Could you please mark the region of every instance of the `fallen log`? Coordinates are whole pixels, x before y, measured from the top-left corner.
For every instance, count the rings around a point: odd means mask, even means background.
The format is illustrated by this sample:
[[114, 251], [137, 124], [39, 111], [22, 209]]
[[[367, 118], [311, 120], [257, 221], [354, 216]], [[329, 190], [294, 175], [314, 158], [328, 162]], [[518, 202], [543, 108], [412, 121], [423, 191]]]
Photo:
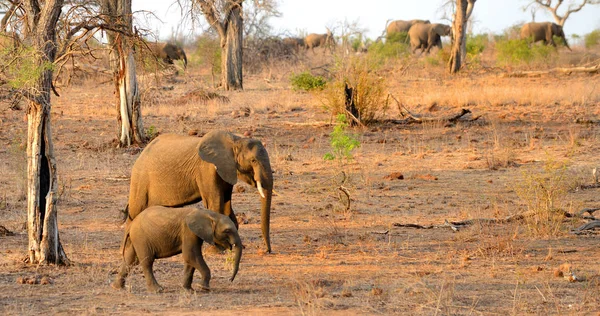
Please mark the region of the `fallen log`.
[[501, 74], [501, 77], [517, 77], [515, 78], [524, 77], [540, 77], [544, 75], [555, 73], [562, 74], [583, 73], [592, 74], [596, 74], [600, 72], [600, 62], [599, 64], [589, 67], [571, 67], [567, 68], [561, 67], [553, 68], [548, 70], [540, 71], [518, 71], [509, 73], [505, 73]]
[[396, 103], [399, 111], [402, 116], [406, 118], [405, 120], [390, 120], [390, 122], [398, 124], [416, 123], [433, 122], [455, 122], [460, 120], [463, 121], [474, 121], [480, 118], [480, 116], [472, 117], [468, 119], [464, 118], [467, 114], [472, 114], [471, 110], [462, 108], [460, 112], [456, 114], [443, 117], [424, 117], [420, 115], [414, 114], [405, 106], [396, 99], [393, 95], [389, 94], [389, 95]]

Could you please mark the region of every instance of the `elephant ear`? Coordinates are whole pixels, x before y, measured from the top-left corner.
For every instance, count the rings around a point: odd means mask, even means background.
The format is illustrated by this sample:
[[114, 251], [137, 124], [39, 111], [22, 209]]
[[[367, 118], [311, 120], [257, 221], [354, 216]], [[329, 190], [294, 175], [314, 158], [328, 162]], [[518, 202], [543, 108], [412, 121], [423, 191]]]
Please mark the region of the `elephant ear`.
[[205, 161], [215, 165], [217, 172], [221, 178], [233, 186], [237, 181], [237, 171], [235, 157], [233, 149], [234, 143], [238, 137], [226, 131], [214, 131], [209, 133], [208, 133], [201, 139], [198, 150], [200, 158]]
[[205, 242], [214, 245], [214, 233], [216, 224], [213, 218], [205, 211], [198, 210], [196, 209], [188, 214], [185, 219], [185, 222], [188, 228], [197, 236]]

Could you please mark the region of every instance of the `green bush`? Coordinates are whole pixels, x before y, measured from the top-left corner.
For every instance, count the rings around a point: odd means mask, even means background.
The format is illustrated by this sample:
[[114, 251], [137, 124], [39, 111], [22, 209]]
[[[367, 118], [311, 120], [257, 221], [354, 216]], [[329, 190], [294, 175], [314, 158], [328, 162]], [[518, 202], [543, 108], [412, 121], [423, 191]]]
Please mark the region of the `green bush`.
[[312, 90], [323, 90], [325, 87], [327, 82], [323, 77], [319, 76], [315, 76], [307, 72], [303, 72], [299, 74], [293, 74], [290, 79], [292, 87], [295, 90], [311, 91]]
[[509, 65], [530, 64], [534, 62], [547, 62], [551, 56], [557, 53], [554, 47], [546, 45], [538, 45], [532, 44], [531, 48], [525, 40], [505, 40], [496, 42], [497, 61], [503, 65]]
[[202, 65], [210, 67], [212, 75], [221, 74], [221, 52], [220, 41], [217, 37], [208, 35], [200, 35], [196, 40], [195, 46], [198, 47], [192, 57], [188, 56], [188, 64], [193, 65], [197, 64]]
[[381, 42], [376, 42], [369, 46], [368, 50], [369, 54], [377, 58], [384, 59], [396, 58], [410, 56], [410, 47], [407, 43], [401, 42], [389, 42], [384, 43], [380, 41]]
[[489, 43], [488, 38], [488, 34], [479, 34], [477, 35], [471, 35], [467, 36], [466, 46], [467, 58], [471, 60], [476, 59], [484, 50]]
[[332, 151], [324, 155], [324, 160], [339, 160], [340, 162], [344, 159], [349, 160], [353, 160], [352, 151], [360, 146], [360, 142], [358, 139], [358, 135], [349, 133], [346, 129], [349, 125], [348, 120], [345, 114], [338, 114], [336, 118], [336, 124], [330, 136], [330, 143]]
[[600, 28], [589, 33], [584, 36], [585, 47], [588, 48], [590, 48], [599, 44], [600, 44]]
[[407, 44], [410, 42], [408, 34], [408, 32], [393, 32], [395, 33], [388, 34], [386, 37], [386, 43], [400, 43]]

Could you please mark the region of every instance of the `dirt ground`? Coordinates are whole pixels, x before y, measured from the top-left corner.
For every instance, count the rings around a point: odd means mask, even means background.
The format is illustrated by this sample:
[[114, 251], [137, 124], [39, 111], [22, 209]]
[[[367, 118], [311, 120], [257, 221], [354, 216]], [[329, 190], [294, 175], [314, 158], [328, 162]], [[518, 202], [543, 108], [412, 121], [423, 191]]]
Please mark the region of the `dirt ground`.
[[[392, 63], [386, 73], [388, 90], [415, 113], [438, 118], [469, 108], [479, 118], [475, 121], [404, 124], [395, 104], [390, 107], [385, 120], [364, 128], [353, 128], [361, 144], [351, 161], [343, 165], [322, 159], [329, 150], [332, 116], [324, 107], [322, 94], [292, 91], [288, 75], [321, 61], [312, 61], [246, 76], [244, 92], [217, 92], [231, 100], [202, 102], [189, 97], [191, 90], [210, 86], [210, 76], [197, 66], [176, 77], [142, 78], [146, 106], [142, 109], [145, 128], [155, 132], [184, 134], [222, 129], [249, 134], [265, 143], [274, 171], [275, 191], [271, 220], [272, 254], [265, 254], [260, 231], [259, 196], [255, 189], [243, 184], [236, 185], [233, 201], [245, 247], [237, 279], [230, 284], [227, 254], [207, 252], [205, 257], [213, 275], [210, 293], [188, 294], [180, 288], [183, 270], [180, 256], [156, 261], [154, 273], [166, 292], [149, 295], [139, 268], [127, 279], [126, 289], [118, 292], [109, 286], [120, 263], [121, 212], [128, 198], [130, 170], [141, 148], [115, 149], [116, 117], [112, 84], [104, 77], [90, 78], [61, 89], [61, 97], [53, 97], [53, 134], [60, 184], [59, 218], [60, 238], [72, 265], [67, 267], [34, 266], [23, 263], [27, 251], [26, 210], [26, 118], [23, 110], [0, 109], [0, 224], [15, 235], [0, 236], [0, 314], [242, 314], [247, 315], [346, 314], [522, 314], [597, 315], [600, 310], [600, 251], [598, 233], [575, 235], [568, 231], [586, 222], [582, 219], [559, 219], [555, 231], [532, 219], [498, 224], [479, 222], [456, 231], [446, 227], [423, 229], [394, 226], [400, 224], [441, 225], [446, 221], [482, 218], [501, 218], [526, 212], [533, 177], [556, 186], [546, 191], [558, 194], [551, 199], [557, 208], [576, 214], [580, 209], [600, 207], [600, 187], [593, 186], [592, 169], [600, 166], [600, 77], [596, 75], [548, 75], [530, 78], [508, 78], [500, 76], [501, 70], [471, 70], [453, 77], [414, 58], [415, 66], [401, 69]], [[349, 177], [344, 185], [351, 194], [351, 207], [347, 211], [339, 196], [343, 170]], [[49, 284], [19, 284], [19, 278], [44, 278]], [[196, 272], [194, 284], [197, 288], [200, 276]], [[563, 265], [563, 277], [556, 271]]]

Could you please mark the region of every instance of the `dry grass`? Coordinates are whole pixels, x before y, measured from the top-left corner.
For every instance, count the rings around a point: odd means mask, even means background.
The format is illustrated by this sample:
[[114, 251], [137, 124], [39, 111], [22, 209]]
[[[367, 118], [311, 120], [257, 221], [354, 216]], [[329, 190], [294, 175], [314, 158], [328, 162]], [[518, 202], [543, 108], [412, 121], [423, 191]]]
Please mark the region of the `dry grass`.
[[[576, 118], [600, 119], [600, 96], [593, 77], [575, 75], [546, 78], [502, 78], [493, 73], [472, 71], [453, 77], [415, 57], [397, 62], [405, 66], [384, 68], [389, 90], [417, 113], [439, 117], [466, 107], [483, 118], [473, 123], [402, 125], [379, 122], [368, 128], [355, 128], [362, 145], [346, 168], [353, 209], [344, 214], [335, 191], [339, 170], [321, 158], [329, 149], [331, 115], [323, 109], [320, 95], [291, 91], [288, 74], [316, 67], [331, 63], [331, 56], [309, 53], [291, 68], [277, 65], [244, 79], [244, 92], [217, 92], [231, 101], [183, 102], [183, 98], [200, 88], [209, 90], [210, 74], [194, 67], [171, 82], [147, 80], [145, 89], [155, 89], [152, 104], [143, 108], [144, 125], [164, 134], [225, 129], [240, 133], [248, 132], [265, 143], [273, 166], [277, 195], [273, 198], [272, 235], [274, 254], [264, 254], [260, 230], [260, 203], [254, 188], [234, 192], [234, 210], [247, 221], [239, 228], [246, 247], [236, 281], [229, 283], [228, 254], [205, 254], [213, 275], [210, 293], [187, 294], [179, 290], [183, 268], [179, 257], [156, 261], [156, 277], [167, 291], [159, 295], [147, 294], [139, 268], [128, 278], [126, 291], [115, 291], [108, 286], [121, 260], [118, 251], [122, 234], [119, 217], [128, 197], [130, 169], [140, 149], [116, 149], [111, 146], [115, 134], [113, 85], [88, 82], [64, 90], [61, 98], [53, 98], [53, 129], [59, 176], [59, 216], [61, 240], [74, 265], [66, 268], [22, 265], [27, 250], [24, 191], [24, 129], [23, 112], [0, 108], [0, 224], [16, 234], [0, 237], [0, 310], [3, 314], [60, 313], [97, 314], [138, 313], [196, 313], [200, 310], [212, 314], [428, 314], [592, 314], [597, 311], [599, 293], [597, 251], [588, 238], [556, 233], [552, 225], [542, 233], [542, 224], [559, 223], [553, 220], [496, 225], [476, 225], [458, 232], [443, 229], [419, 230], [391, 226], [395, 222], [429, 224], [471, 218], [502, 218], [523, 211], [527, 203], [519, 198], [521, 186], [534, 188], [522, 175], [538, 175], [548, 157], [565, 162], [566, 182], [560, 195], [553, 196], [553, 205], [572, 212], [584, 207], [597, 207], [597, 189], [580, 189], [591, 182], [591, 169], [600, 165], [600, 131], [597, 124], [574, 124]], [[554, 276], [553, 270], [568, 261], [586, 281], [573, 283]], [[52, 284], [18, 284], [18, 278], [50, 278]], [[581, 223], [560, 221], [560, 233]], [[388, 118], [400, 118], [396, 108], [389, 111]], [[393, 173], [403, 174], [403, 179], [386, 177]], [[539, 228], [540, 234], [531, 233], [530, 226]]]

